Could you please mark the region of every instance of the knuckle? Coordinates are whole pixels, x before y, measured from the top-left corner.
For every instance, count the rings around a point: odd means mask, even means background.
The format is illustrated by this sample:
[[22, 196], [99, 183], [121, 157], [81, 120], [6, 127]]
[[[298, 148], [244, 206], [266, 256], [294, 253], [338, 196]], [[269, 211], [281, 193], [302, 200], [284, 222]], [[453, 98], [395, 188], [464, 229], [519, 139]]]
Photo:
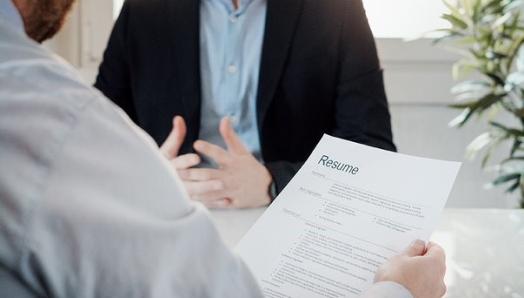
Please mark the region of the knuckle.
[[202, 202], [204, 201], [204, 197], [202, 195], [198, 194], [195, 194], [190, 197], [195, 201]]
[[201, 161], [201, 160], [200, 156], [196, 155], [195, 155], [192, 160], [193, 163], [196, 164], [200, 163]]
[[193, 198], [197, 196], [198, 194], [194, 189], [193, 187], [186, 187], [187, 192], [189, 195], [189, 196]]
[[445, 263], [444, 263], [441, 268], [443, 274], [445, 274], [447, 270], [447, 267]]
[[211, 185], [212, 189], [215, 190], [220, 190], [224, 188], [224, 186], [223, 182], [218, 180], [219, 181], [214, 181]]
[[239, 208], [240, 207], [237, 200], [234, 200], [230, 198], [227, 198], [223, 200], [223, 205], [227, 207], [235, 208]]
[[440, 295], [441, 297], [445, 295], [447, 291], [447, 287], [443, 282], [440, 287]]
[[193, 180], [198, 180], [195, 178], [199, 178], [196, 176], [198, 176], [196, 172], [194, 171], [196, 170], [191, 170], [191, 169], [187, 171], [188, 175], [188, 179]]

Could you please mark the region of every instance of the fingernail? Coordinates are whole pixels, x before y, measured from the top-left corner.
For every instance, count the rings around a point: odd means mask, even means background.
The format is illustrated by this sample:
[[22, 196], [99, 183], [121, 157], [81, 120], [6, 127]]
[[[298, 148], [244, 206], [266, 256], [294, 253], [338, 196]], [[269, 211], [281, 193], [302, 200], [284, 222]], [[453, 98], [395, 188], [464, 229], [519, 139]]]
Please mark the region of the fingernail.
[[425, 247], [426, 244], [425, 241], [418, 239], [416, 240], [414, 240], [411, 244], [412, 247]]

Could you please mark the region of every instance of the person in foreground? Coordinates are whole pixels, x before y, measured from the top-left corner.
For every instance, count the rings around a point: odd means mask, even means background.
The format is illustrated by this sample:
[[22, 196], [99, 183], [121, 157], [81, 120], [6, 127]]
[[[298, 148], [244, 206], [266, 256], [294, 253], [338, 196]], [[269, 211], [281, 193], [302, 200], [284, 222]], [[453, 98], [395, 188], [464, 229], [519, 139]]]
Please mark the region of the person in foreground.
[[[153, 141], [102, 95], [82, 82], [75, 70], [37, 44], [52, 36], [59, 28], [73, 0], [0, 0], [0, 297], [26, 297], [262, 297], [262, 293], [253, 277], [242, 261], [224, 245], [203, 206], [190, 200], [181, 181]], [[362, 297], [441, 297], [445, 291], [443, 280], [445, 269], [444, 251], [437, 245], [416, 241], [402, 254], [392, 259], [378, 270], [375, 283]]]

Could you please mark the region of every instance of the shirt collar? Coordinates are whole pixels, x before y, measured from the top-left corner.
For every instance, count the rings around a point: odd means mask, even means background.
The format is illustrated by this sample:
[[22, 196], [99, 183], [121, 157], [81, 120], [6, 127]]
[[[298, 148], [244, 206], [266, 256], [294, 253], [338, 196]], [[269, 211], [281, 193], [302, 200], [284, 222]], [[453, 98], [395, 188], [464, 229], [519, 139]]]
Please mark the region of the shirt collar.
[[13, 3], [12, 0], [0, 0], [0, 19], [4, 20], [5, 21], [17, 30], [23, 32], [25, 31], [24, 26], [24, 24], [21, 16], [18, 10]]
[[227, 8], [229, 13], [231, 13], [242, 14], [254, 0], [242, 0], [238, 1], [240, 2], [238, 10], [235, 10], [232, 0], [207, 0], [212, 2], [214, 2], [212, 1], [221, 3]]

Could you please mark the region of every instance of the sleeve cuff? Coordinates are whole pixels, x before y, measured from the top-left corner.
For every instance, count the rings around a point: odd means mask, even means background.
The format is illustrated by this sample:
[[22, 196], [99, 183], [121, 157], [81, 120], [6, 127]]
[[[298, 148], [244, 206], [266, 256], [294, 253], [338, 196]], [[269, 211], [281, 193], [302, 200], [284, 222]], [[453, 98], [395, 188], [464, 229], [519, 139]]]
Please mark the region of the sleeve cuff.
[[270, 186], [269, 189], [269, 193], [271, 200], [271, 202], [273, 202], [277, 196], [278, 195], [277, 192], [276, 185], [274, 181], [273, 181]]
[[393, 282], [380, 282], [376, 283], [363, 294], [360, 298], [414, 298], [410, 291], [400, 284]]

